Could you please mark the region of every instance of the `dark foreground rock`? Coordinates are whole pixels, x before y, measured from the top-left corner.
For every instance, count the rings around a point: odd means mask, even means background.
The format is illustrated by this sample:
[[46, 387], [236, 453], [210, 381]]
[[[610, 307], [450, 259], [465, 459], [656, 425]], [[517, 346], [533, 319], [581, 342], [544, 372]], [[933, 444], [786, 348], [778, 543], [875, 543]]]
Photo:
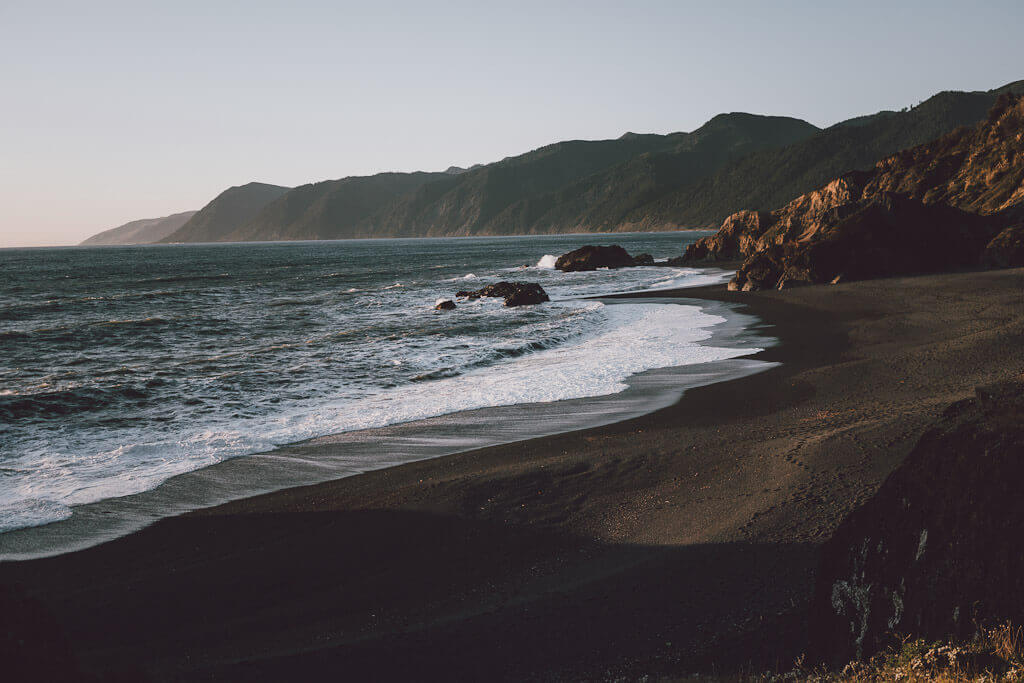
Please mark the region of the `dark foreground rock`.
[[435, 310], [453, 310], [457, 307], [454, 301], [447, 299], [439, 299], [434, 306]]
[[1024, 621], [1024, 553], [1021, 546], [1021, 530], [1024, 526], [1024, 496], [1020, 495], [1024, 474], [1024, 383], [1016, 382], [977, 389], [975, 398], [953, 404], [921, 439], [902, 465], [892, 473], [873, 498], [844, 521], [823, 549], [810, 618], [811, 652], [814, 657], [834, 664], [869, 656], [894, 643], [898, 635], [932, 640], [969, 637], [978, 625]]
[[601, 268], [613, 268], [630, 267], [638, 265], [623, 247], [616, 245], [600, 246], [588, 245], [562, 255], [557, 260], [555, 265], [556, 269], [566, 272], [591, 271]]
[[500, 297], [505, 299], [504, 306], [513, 307], [525, 305], [532, 305], [549, 301], [549, 297], [541, 286], [537, 283], [503, 282], [486, 286], [478, 290], [465, 290], [457, 292], [456, 297], [473, 299], [483, 297]]
[[987, 244], [982, 257], [983, 265], [995, 268], [1008, 268], [1024, 266], [1024, 222], [1007, 228], [1002, 231]]

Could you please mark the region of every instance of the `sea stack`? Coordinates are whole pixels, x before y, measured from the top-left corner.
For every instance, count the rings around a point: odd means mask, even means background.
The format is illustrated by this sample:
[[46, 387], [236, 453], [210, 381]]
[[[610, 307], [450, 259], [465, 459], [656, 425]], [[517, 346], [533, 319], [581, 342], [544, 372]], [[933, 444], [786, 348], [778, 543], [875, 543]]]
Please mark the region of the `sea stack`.
[[602, 267], [612, 269], [637, 265], [636, 261], [628, 253], [624, 248], [618, 245], [599, 246], [588, 245], [562, 255], [556, 261], [555, 268], [564, 272], [592, 271]]
[[549, 301], [549, 297], [540, 285], [536, 283], [504, 282], [488, 285], [478, 290], [465, 290], [457, 292], [456, 297], [474, 299], [484, 297], [499, 297], [504, 298], [506, 307], [514, 307], [526, 305], [533, 305]]

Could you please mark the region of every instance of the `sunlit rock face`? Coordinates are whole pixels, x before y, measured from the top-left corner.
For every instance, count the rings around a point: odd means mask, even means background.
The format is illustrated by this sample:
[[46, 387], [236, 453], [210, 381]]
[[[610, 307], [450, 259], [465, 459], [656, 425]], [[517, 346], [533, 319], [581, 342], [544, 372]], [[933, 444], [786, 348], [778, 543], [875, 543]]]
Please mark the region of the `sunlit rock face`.
[[683, 258], [687, 262], [745, 259], [729, 288], [746, 291], [795, 285], [948, 270], [959, 267], [985, 265], [1004, 267], [1022, 260], [1013, 245], [1019, 244], [1019, 231], [993, 242], [1006, 227], [1024, 222], [1024, 98], [1004, 94], [986, 120], [973, 129], [962, 128], [925, 145], [906, 150], [879, 162], [873, 170], [850, 172], [772, 212], [741, 211], [727, 218], [718, 232], [689, 246]]

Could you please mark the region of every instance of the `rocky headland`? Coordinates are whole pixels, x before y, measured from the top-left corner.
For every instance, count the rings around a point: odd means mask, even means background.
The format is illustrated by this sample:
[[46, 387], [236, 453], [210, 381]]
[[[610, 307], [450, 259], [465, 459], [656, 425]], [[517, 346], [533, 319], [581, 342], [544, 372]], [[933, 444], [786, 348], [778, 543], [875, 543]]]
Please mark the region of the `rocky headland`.
[[[489, 285], [477, 290], [463, 290], [456, 293], [457, 298], [475, 299], [485, 297], [503, 298], [505, 307], [514, 307], [526, 305], [533, 305], [549, 301], [549, 297], [542, 287], [536, 283], [527, 283], [502, 281], [498, 283]], [[450, 308], [455, 308], [453, 304]]]
[[973, 128], [961, 128], [930, 143], [903, 151], [881, 161], [871, 171], [846, 173], [817, 190], [801, 196], [777, 211], [742, 211], [727, 217], [718, 233], [689, 246], [682, 260], [687, 263], [745, 259], [729, 287], [743, 291], [947, 270], [984, 264], [1005, 267], [1024, 265], [1021, 237], [1024, 205], [1024, 97], [1003, 94], [984, 122]]
[[159, 218], [145, 219], [130, 222], [118, 227], [103, 231], [81, 242], [81, 246], [137, 244], [145, 244], [157, 242], [178, 230], [195, 215], [197, 211], [187, 211]]

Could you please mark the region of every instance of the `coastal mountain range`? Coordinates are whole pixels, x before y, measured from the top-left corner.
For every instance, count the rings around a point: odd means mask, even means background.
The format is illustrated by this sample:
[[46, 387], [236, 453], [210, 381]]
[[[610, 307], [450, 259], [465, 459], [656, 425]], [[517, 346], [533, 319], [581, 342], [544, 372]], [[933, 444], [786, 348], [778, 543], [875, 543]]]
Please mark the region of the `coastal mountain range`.
[[822, 130], [800, 119], [738, 113], [720, 114], [692, 132], [663, 135], [628, 133], [614, 140], [560, 142], [490, 164], [465, 169], [452, 167], [443, 172], [389, 173], [325, 181], [289, 188], [255, 182], [226, 190], [172, 232], [158, 236], [132, 235], [132, 242], [208, 242], [524, 234], [677, 229], [685, 227], [717, 227], [727, 216], [742, 209], [772, 210], [848, 171], [868, 170], [885, 157], [936, 138], [959, 127], [979, 123], [1003, 92], [1024, 92], [1024, 80], [985, 92], [942, 92], [904, 111], [885, 111], [853, 118]]
[[241, 186], [231, 187], [220, 194], [195, 214], [191, 219], [175, 232], [157, 241], [190, 242], [206, 242], [225, 241], [234, 230], [252, 220], [262, 208], [288, 192], [290, 188], [262, 183], [253, 182]]

